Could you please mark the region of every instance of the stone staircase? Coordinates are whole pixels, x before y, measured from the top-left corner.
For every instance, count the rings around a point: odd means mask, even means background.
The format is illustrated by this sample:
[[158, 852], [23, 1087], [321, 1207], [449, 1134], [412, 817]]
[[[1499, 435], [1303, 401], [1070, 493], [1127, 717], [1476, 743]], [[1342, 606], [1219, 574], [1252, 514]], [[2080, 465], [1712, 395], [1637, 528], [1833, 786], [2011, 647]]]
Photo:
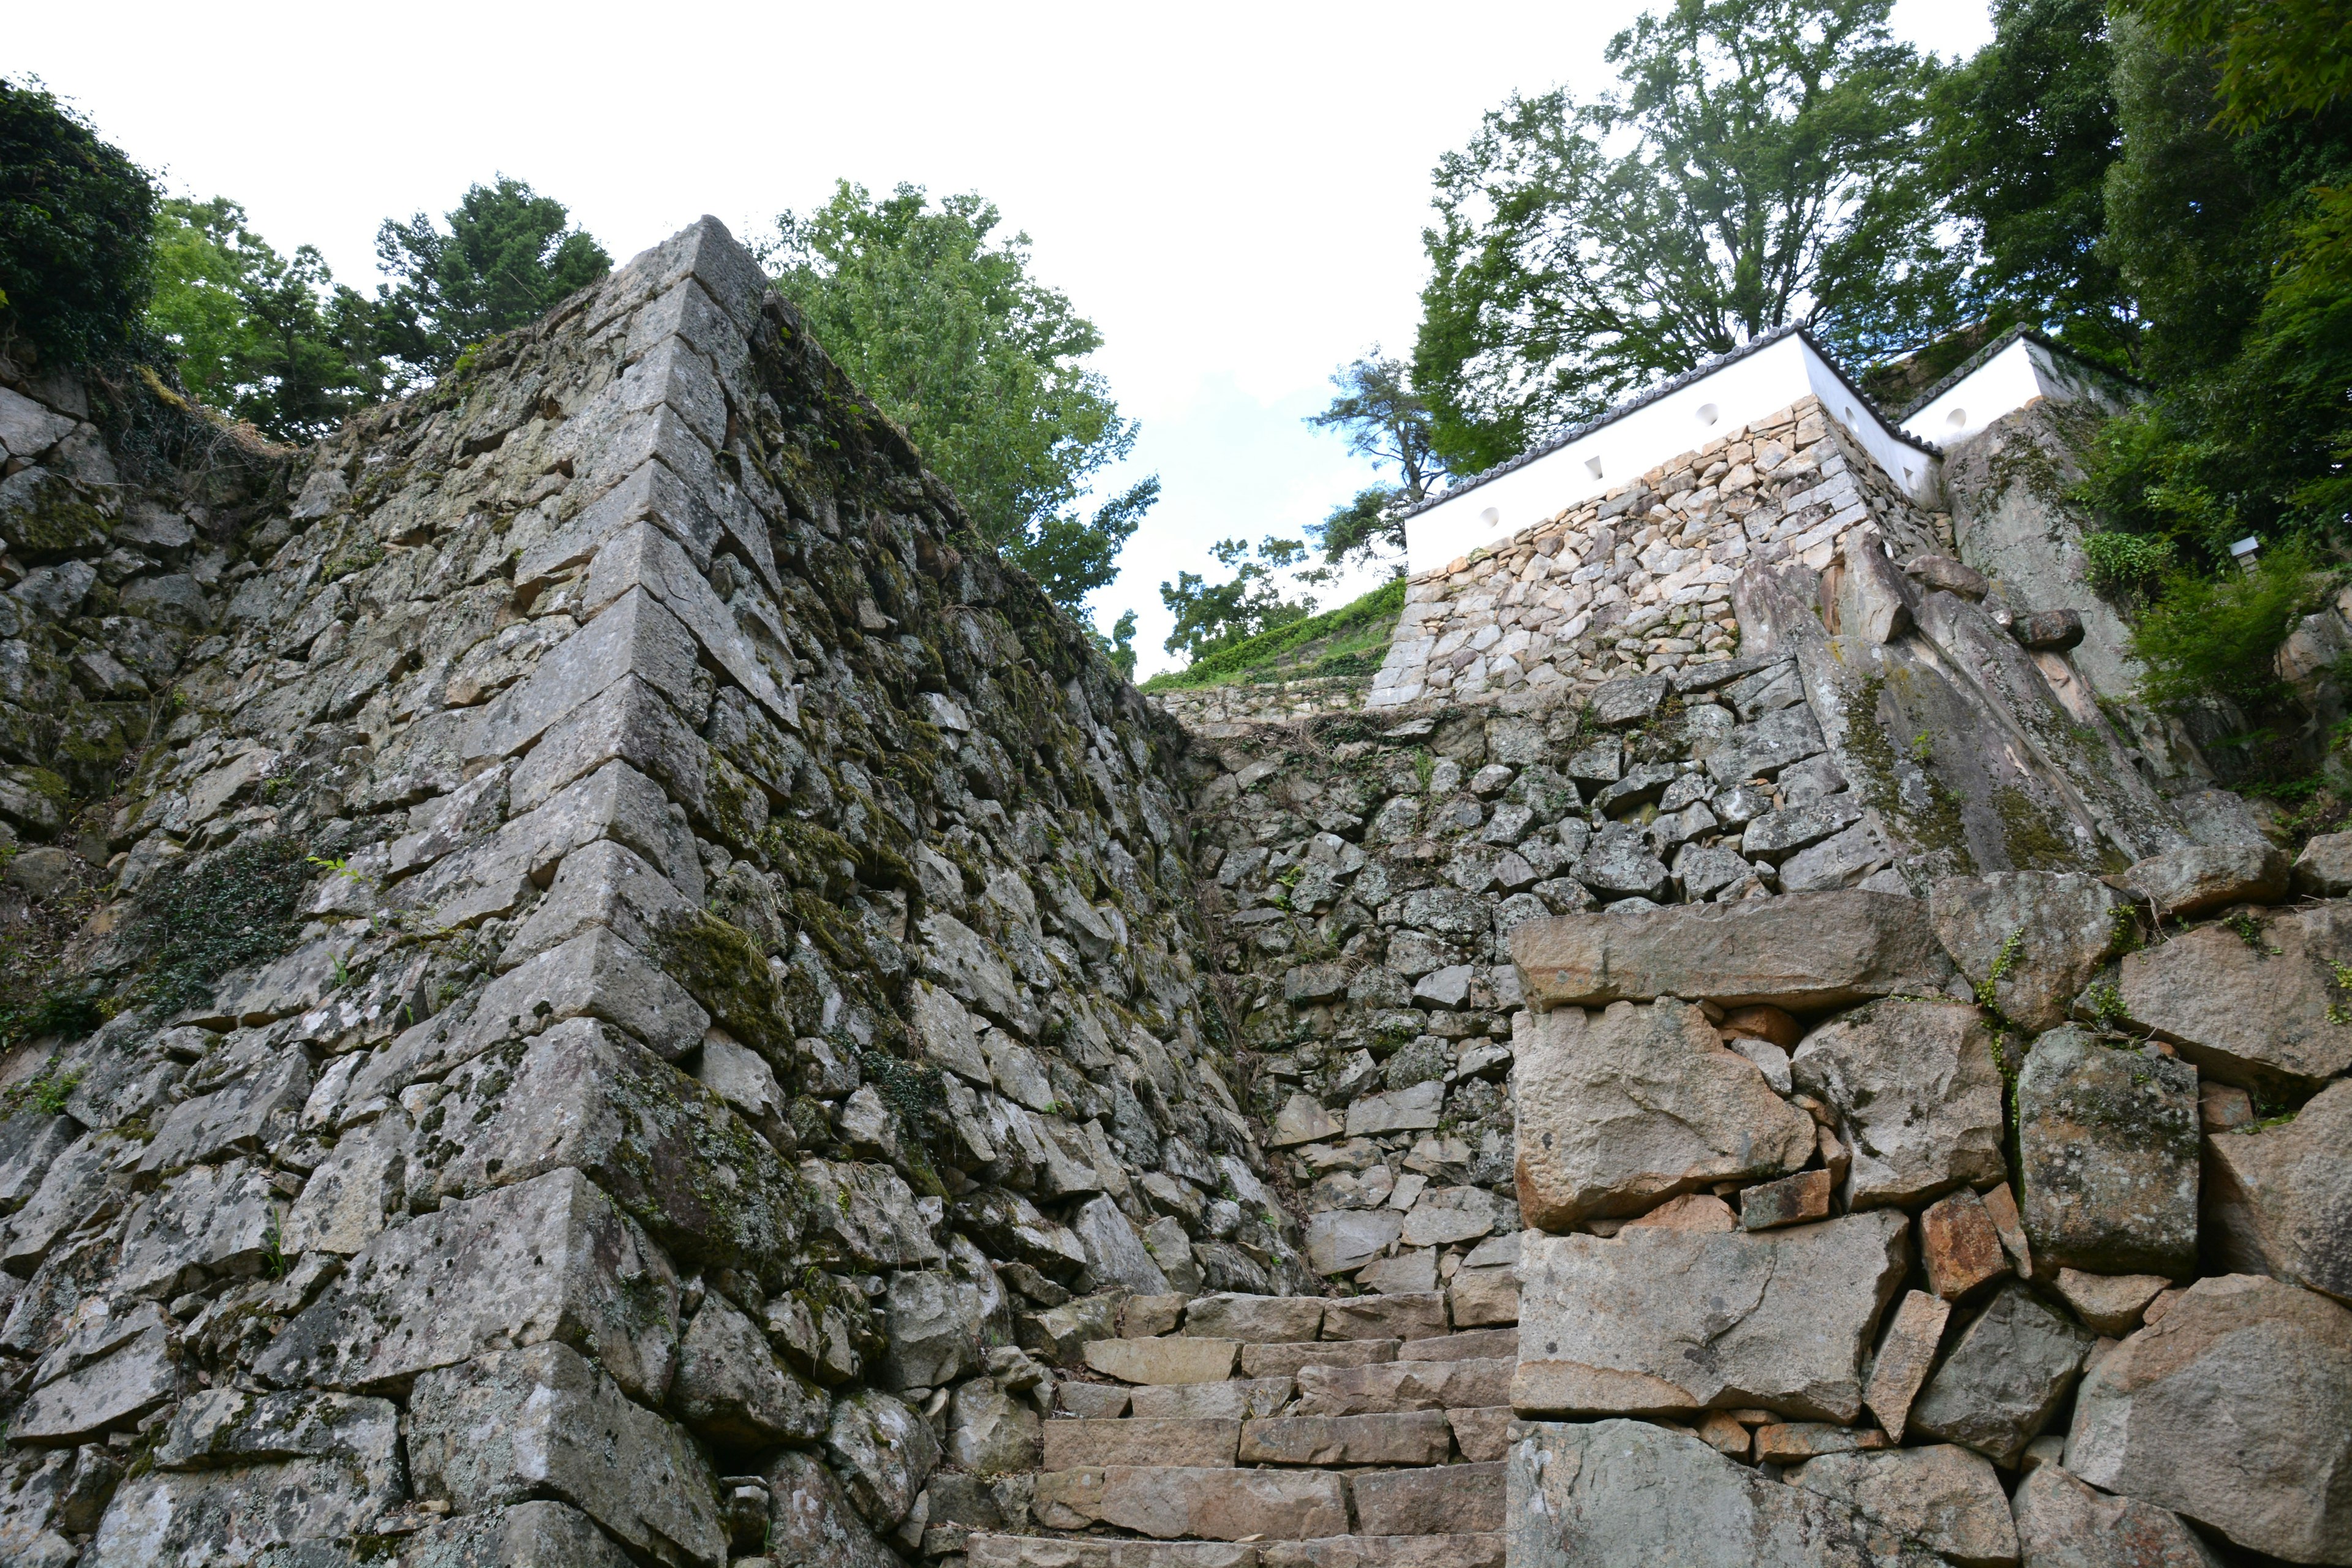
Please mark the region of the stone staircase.
[[1118, 1337], [1084, 1344], [1085, 1373], [1055, 1384], [1055, 1415], [1045, 1422], [1028, 1534], [972, 1532], [964, 1542], [969, 1568], [1501, 1568], [1504, 1556], [1504, 1453], [1518, 1338], [1516, 1326], [1454, 1330], [1444, 1291], [1340, 1299], [1234, 1295], [1129, 1298]]

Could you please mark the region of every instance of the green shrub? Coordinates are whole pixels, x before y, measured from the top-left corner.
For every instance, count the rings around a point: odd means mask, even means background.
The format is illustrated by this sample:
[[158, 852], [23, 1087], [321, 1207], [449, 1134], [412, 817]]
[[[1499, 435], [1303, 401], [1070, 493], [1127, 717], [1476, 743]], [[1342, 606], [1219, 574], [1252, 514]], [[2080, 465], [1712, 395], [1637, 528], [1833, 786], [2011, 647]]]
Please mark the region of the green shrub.
[[[1378, 623], [1393, 620], [1403, 609], [1406, 581], [1400, 577], [1347, 605], [1328, 612], [1282, 625], [1197, 658], [1183, 670], [1160, 673], [1142, 685], [1147, 691], [1221, 684], [1236, 679], [1310, 644], [1350, 633], [1385, 633]], [[1318, 668], [1293, 672], [1300, 675], [1352, 673], [1351, 668]], [[1334, 648], [1333, 654], [1355, 655], [1364, 650]]]
[[2102, 530], [2084, 535], [2082, 542], [2089, 581], [2095, 589], [2120, 592], [2141, 588], [2175, 567], [2178, 555], [2174, 545], [2168, 538]]
[[0, 81], [0, 320], [28, 341], [44, 362], [78, 364], [102, 360], [130, 345], [150, 290], [150, 247], [158, 194], [152, 177], [100, 138], [88, 121], [40, 87]]
[[2273, 665], [2275, 652], [2315, 598], [2323, 580], [2305, 549], [2288, 542], [2267, 548], [2251, 574], [2228, 568], [2212, 576], [2178, 571], [2164, 577], [2161, 598], [2142, 616], [2129, 651], [2147, 667], [2141, 695], [2158, 707], [2221, 698], [2256, 705], [2276, 699], [2281, 686]]

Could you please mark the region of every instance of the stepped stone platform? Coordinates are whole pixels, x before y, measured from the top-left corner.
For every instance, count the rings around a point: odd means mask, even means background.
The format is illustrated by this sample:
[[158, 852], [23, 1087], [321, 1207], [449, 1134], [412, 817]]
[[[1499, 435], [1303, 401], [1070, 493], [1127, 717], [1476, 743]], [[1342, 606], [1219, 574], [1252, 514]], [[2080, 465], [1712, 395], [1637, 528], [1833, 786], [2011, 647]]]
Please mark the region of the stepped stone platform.
[[933, 1524], [923, 1543], [926, 1555], [949, 1555], [961, 1543], [969, 1568], [1500, 1568], [1505, 1557], [1503, 1458], [1518, 1338], [1516, 1327], [1454, 1328], [1444, 1291], [1342, 1299], [1236, 1295], [1129, 1298], [1122, 1315], [1126, 1336], [1083, 1344], [1083, 1371], [1055, 1385], [1054, 1415], [1044, 1423], [1029, 1535]]

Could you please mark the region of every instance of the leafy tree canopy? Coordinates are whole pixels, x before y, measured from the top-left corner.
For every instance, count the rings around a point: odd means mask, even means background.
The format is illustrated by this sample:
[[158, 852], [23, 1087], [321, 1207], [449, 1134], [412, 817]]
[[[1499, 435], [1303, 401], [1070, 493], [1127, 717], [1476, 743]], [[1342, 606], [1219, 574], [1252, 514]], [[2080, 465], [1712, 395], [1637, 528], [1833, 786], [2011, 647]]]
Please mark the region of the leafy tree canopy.
[[1960, 262], [1937, 243], [1937, 210], [1915, 155], [1935, 66], [1887, 33], [1888, 0], [1678, 0], [1613, 39], [1608, 51], [1623, 88], [1581, 106], [1561, 90], [1510, 100], [1435, 170], [1437, 224], [1423, 234], [1433, 268], [1414, 361], [1414, 382], [1433, 411], [1433, 449], [1458, 472], [1490, 466], [1630, 392], [1813, 311], [1834, 344], [1859, 361], [1906, 351], [1955, 325]]
[[2352, 205], [2341, 193], [2352, 180], [2352, 105], [2340, 101], [2231, 129], [2223, 60], [2210, 50], [2179, 51], [2158, 28], [2125, 13], [2116, 20], [2116, 95], [2124, 147], [2107, 179], [2105, 247], [2145, 317], [2142, 362], [2159, 390], [2150, 404], [2107, 426], [2092, 455], [2085, 493], [2110, 528], [2176, 541], [2190, 559], [2220, 564], [2231, 541], [2243, 535], [2342, 534], [2352, 516], [2352, 419], [2345, 392], [2352, 384]]
[[407, 380], [444, 374], [467, 347], [535, 320], [566, 296], [607, 274], [612, 258], [597, 241], [570, 222], [564, 205], [501, 173], [490, 185], [474, 184], [446, 218], [446, 233], [422, 212], [404, 224], [387, 217], [378, 231], [376, 251], [383, 269], [401, 281], [379, 287], [383, 350], [407, 368]]
[[1131, 451], [1137, 426], [1120, 416], [1106, 380], [1087, 363], [1103, 340], [1064, 294], [1031, 276], [1028, 236], [992, 238], [1002, 216], [978, 194], [950, 195], [934, 205], [922, 188], [904, 184], [883, 198], [845, 180], [826, 205], [804, 216], [782, 214], [767, 260], [780, 288], [799, 303], [820, 342], [883, 410], [907, 428], [931, 468], [951, 486], [981, 536], [1034, 575], [1053, 599], [1072, 610], [1115, 576], [1118, 554], [1160, 492], [1157, 477], [1146, 478], [1085, 517], [1077, 507], [1094, 477]]
[[148, 294], [150, 231], [159, 195], [151, 176], [98, 135], [88, 121], [37, 83], [0, 82], [0, 342], [19, 337], [43, 360], [61, 363], [89, 363], [131, 347]]
[[2220, 96], [2224, 121], [2241, 129], [2285, 114], [2319, 111], [2352, 91], [2352, 6], [2340, 0], [2116, 0], [2118, 9], [2144, 19], [2177, 53], [2218, 56]]
[[1351, 453], [1396, 470], [1400, 483], [1366, 488], [1308, 530], [1330, 563], [1404, 547], [1402, 513], [1425, 498], [1433, 482], [1444, 473], [1444, 465], [1432, 449], [1433, 418], [1427, 403], [1411, 388], [1409, 367], [1402, 361], [1381, 355], [1377, 346], [1332, 374], [1337, 395], [1324, 410], [1307, 418], [1308, 424], [1342, 433]]
[[1302, 542], [1269, 536], [1263, 540], [1253, 560], [1251, 548], [1244, 539], [1223, 539], [1211, 548], [1219, 564], [1235, 571], [1233, 579], [1212, 585], [1200, 574], [1181, 571], [1176, 584], [1160, 584], [1160, 595], [1175, 617], [1174, 628], [1162, 646], [1171, 653], [1183, 652], [1195, 660], [1263, 632], [1304, 619], [1316, 609], [1313, 598], [1285, 599], [1276, 574], [1297, 565], [1307, 553]]
[[2137, 311], [2113, 257], [2104, 249], [2105, 179], [2121, 145], [2113, 86], [2114, 58], [2102, 0], [1994, 0], [1994, 40], [1934, 86], [1927, 163], [1931, 177], [1982, 255], [1969, 298], [1994, 329], [2018, 320], [2062, 335], [2071, 347], [2120, 368], [2129, 368], [2137, 354]]
[[156, 336], [177, 356], [183, 383], [199, 400], [244, 419], [280, 440], [313, 439], [383, 395], [387, 371], [375, 351], [375, 309], [353, 289], [335, 283], [319, 251], [306, 244], [287, 258], [246, 227], [246, 213], [236, 203], [217, 196], [210, 201], [166, 200], [157, 215], [154, 229], [154, 290], [147, 319]]

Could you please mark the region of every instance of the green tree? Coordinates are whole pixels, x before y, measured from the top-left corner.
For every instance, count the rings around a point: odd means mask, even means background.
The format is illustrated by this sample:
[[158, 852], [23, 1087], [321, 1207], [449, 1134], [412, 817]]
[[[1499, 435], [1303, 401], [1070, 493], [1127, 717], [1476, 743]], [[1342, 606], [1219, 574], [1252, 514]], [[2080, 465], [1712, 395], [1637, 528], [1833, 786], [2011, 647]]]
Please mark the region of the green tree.
[[27, 345], [38, 358], [61, 364], [96, 362], [132, 348], [150, 286], [150, 230], [159, 195], [151, 176], [99, 135], [88, 121], [37, 83], [0, 81], [0, 349]]
[[1339, 393], [1323, 411], [1306, 417], [1311, 426], [1342, 432], [1350, 453], [1396, 469], [1400, 483], [1365, 488], [1309, 531], [1333, 565], [1353, 557], [1369, 557], [1382, 549], [1404, 549], [1402, 512], [1424, 499], [1433, 481], [1445, 471], [1431, 446], [1433, 419], [1427, 404], [1411, 387], [1409, 368], [1402, 361], [1382, 356], [1378, 348], [1342, 367], [1330, 379]]
[[2193, 557], [2218, 564], [2230, 541], [2242, 535], [2342, 534], [2352, 505], [2352, 426], [2344, 390], [2352, 384], [2352, 211], [2340, 193], [2352, 180], [2352, 104], [2339, 100], [2258, 117], [2232, 107], [2223, 58], [2200, 47], [2183, 53], [2165, 32], [2126, 12], [2116, 19], [2116, 89], [2124, 150], [2107, 176], [2107, 247], [2144, 314], [2143, 363], [2158, 386], [2154, 400], [2105, 427], [2091, 458], [2085, 493], [2111, 528], [2175, 540]]
[[387, 217], [379, 229], [376, 248], [381, 267], [401, 281], [378, 288], [383, 350], [403, 363], [409, 378], [446, 374], [464, 348], [535, 320], [570, 294], [608, 273], [612, 258], [596, 240], [569, 222], [568, 209], [559, 200], [538, 194], [527, 184], [500, 174], [490, 185], [474, 184], [446, 217], [446, 233], [421, 211], [404, 224]]
[[177, 357], [183, 383], [197, 398], [286, 441], [310, 440], [383, 395], [387, 371], [375, 352], [374, 307], [352, 288], [335, 284], [319, 251], [306, 244], [287, 258], [246, 227], [246, 214], [236, 203], [217, 196], [210, 201], [166, 200], [157, 215], [154, 231], [154, 292], [148, 310], [149, 327]]
[[2145, 20], [2177, 53], [2217, 56], [2225, 121], [2241, 130], [2295, 111], [2316, 113], [2352, 92], [2352, 6], [2340, 0], [2116, 0], [2117, 8]]
[[1472, 144], [1439, 163], [1413, 381], [1433, 411], [1433, 449], [1458, 472], [1488, 466], [1662, 375], [1682, 371], [1811, 311], [1837, 348], [1864, 361], [1908, 351], [1955, 326], [1961, 259], [1945, 254], [1917, 150], [1934, 64], [1887, 33], [1888, 0], [1677, 0], [1612, 40], [1622, 89], [1580, 106], [1563, 89], [1511, 100], [1488, 115]]
[[1996, 328], [2018, 320], [2062, 335], [2071, 347], [2124, 369], [2136, 356], [2137, 312], [2112, 256], [2104, 250], [2105, 179], [2121, 145], [2112, 81], [2115, 65], [2103, 0], [1994, 0], [1992, 41], [1937, 83], [1931, 94], [1930, 174], [1953, 214], [1964, 221], [1981, 257], [1969, 296]]
[[1181, 571], [1176, 584], [1160, 584], [1160, 595], [1175, 617], [1174, 628], [1162, 644], [1168, 652], [1184, 652], [1193, 660], [1266, 630], [1300, 621], [1315, 611], [1314, 599], [1286, 599], [1276, 574], [1297, 565], [1307, 553], [1302, 542], [1267, 537], [1262, 541], [1253, 560], [1251, 548], [1244, 539], [1225, 539], [1212, 546], [1212, 555], [1236, 574], [1226, 582], [1212, 584], [1200, 574]]
[[978, 194], [952, 195], [933, 205], [921, 188], [904, 184], [881, 199], [844, 180], [826, 205], [804, 216], [782, 214], [768, 260], [779, 288], [800, 305], [816, 337], [856, 383], [910, 434], [931, 468], [950, 485], [981, 537], [1033, 574], [1054, 600], [1076, 612], [1087, 595], [1114, 579], [1118, 554], [1160, 493], [1157, 477], [1146, 478], [1085, 517], [1076, 508], [1095, 476], [1132, 451], [1137, 426], [1120, 416], [1106, 380], [1087, 363], [1103, 342], [1095, 324], [1076, 313], [1067, 296], [1033, 278], [1026, 233], [993, 239], [1001, 214]]

